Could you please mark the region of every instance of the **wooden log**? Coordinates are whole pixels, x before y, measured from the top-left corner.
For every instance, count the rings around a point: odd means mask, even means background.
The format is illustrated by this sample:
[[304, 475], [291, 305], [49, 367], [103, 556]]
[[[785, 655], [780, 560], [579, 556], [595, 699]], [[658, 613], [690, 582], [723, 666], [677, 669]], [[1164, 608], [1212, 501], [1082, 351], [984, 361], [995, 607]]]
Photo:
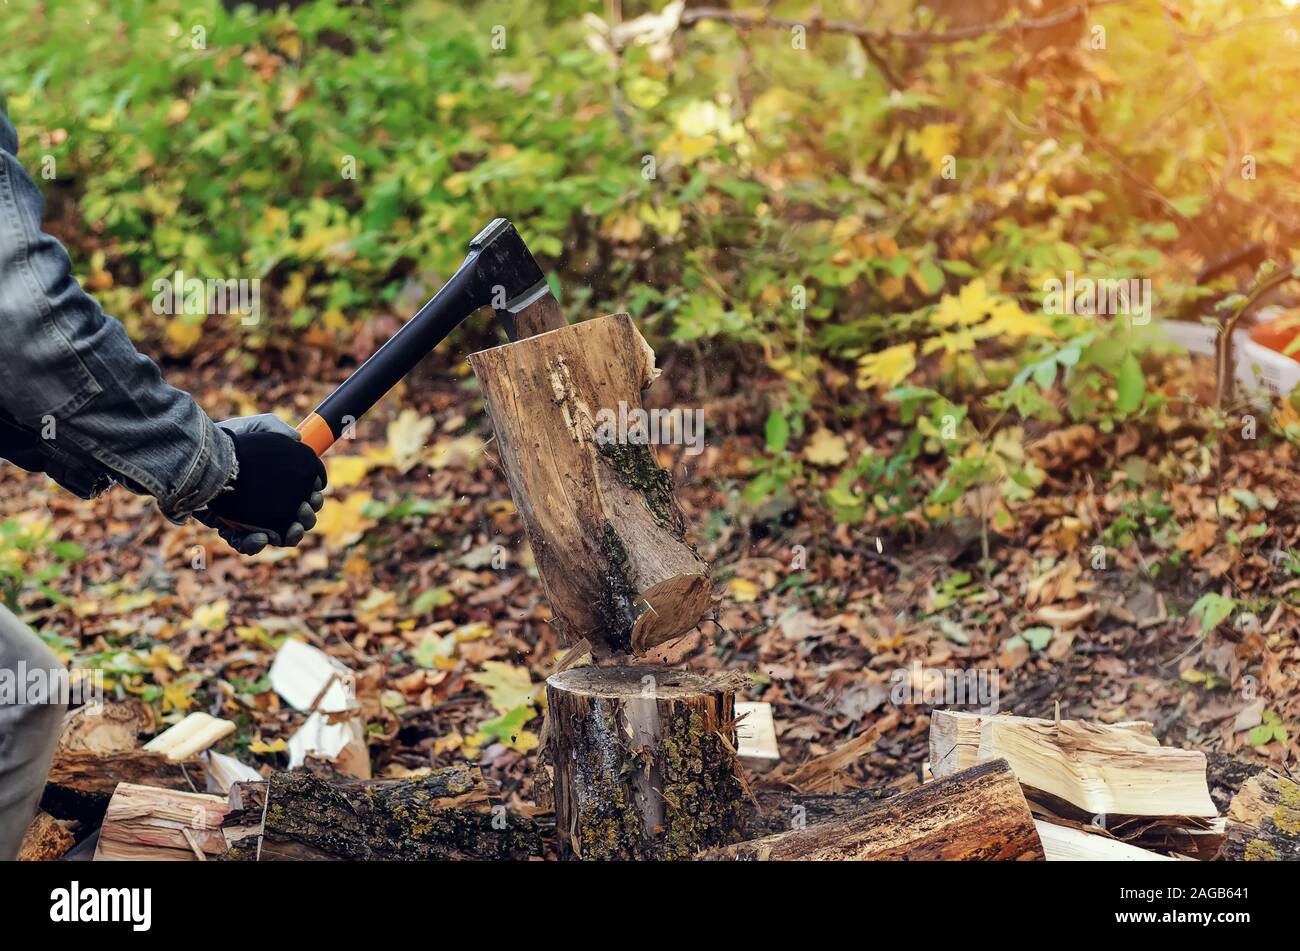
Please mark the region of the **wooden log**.
[[17, 861], [54, 861], [66, 854], [75, 844], [76, 840], [72, 833], [46, 812], [38, 811], [24, 836], [17, 857]]
[[579, 323], [469, 356], [480, 384], [497, 438], [502, 463], [560, 633], [570, 645], [585, 637], [602, 656], [639, 653], [691, 631], [709, 611], [712, 597], [708, 565], [686, 541], [684, 519], [674, 497], [671, 476], [659, 467], [650, 444], [619, 439], [607, 415], [641, 411], [641, 392], [656, 376], [653, 353], [625, 313]]
[[117, 787], [105, 815], [94, 857], [95, 861], [125, 860], [132, 861], [202, 861], [224, 854], [226, 841], [220, 828], [228, 810], [225, 797], [155, 788], [123, 782]]
[[[260, 834], [239, 838], [226, 858], [272, 861], [317, 860], [370, 860], [519, 859], [542, 853], [538, 827], [530, 818], [491, 804], [485, 781], [477, 768], [461, 766], [438, 770], [423, 778], [406, 780], [327, 780], [304, 771], [274, 773], [266, 786], [265, 821]], [[231, 817], [231, 824], [245, 828], [260, 806], [258, 794], [238, 783], [241, 811]]]
[[1228, 812], [1224, 844], [1218, 856], [1222, 860], [1248, 861], [1300, 860], [1300, 785], [1269, 770], [1247, 780], [1233, 799]]
[[206, 787], [206, 770], [200, 759], [173, 762], [165, 755], [135, 749], [104, 753], [81, 750], [57, 749], [40, 807], [58, 819], [76, 819], [94, 826], [102, 819], [112, 796], [121, 782], [191, 792]]
[[98, 706], [82, 706], [66, 714], [58, 746], [58, 751], [106, 753], [138, 748], [140, 734], [153, 733], [155, 721], [152, 708], [133, 696], [125, 701], [106, 702]]
[[943, 778], [974, 762], [1005, 758], [1023, 785], [1054, 795], [1089, 813], [1099, 815], [1216, 817], [1218, 812], [1209, 796], [1204, 753], [1161, 746], [1155, 738], [1136, 729], [1081, 721], [981, 715], [959, 711], [935, 710], [931, 718], [930, 761], [934, 778]]
[[711, 860], [807, 861], [842, 860], [1035, 860], [1045, 858], [1041, 842], [1020, 786], [1005, 760], [995, 760], [930, 783], [874, 805], [867, 805], [851, 818], [816, 824], [706, 852], [698, 857]]
[[1057, 824], [1041, 820], [1034, 820], [1047, 861], [1175, 861], [1170, 857], [1125, 843], [1102, 834], [1092, 833], [1076, 827]]
[[731, 686], [694, 673], [656, 666], [588, 668], [569, 669], [548, 678], [548, 748], [553, 769], [557, 840], [563, 856], [590, 859], [686, 859], [703, 849], [740, 839], [745, 791], [737, 773], [734, 692]]

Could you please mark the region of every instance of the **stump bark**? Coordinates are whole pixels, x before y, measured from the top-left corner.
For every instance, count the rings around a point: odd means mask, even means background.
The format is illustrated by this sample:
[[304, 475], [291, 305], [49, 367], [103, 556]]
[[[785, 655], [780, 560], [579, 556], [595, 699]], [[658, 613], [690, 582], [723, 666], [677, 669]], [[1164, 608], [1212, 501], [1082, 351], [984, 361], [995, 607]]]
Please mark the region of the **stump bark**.
[[627, 418], [642, 410], [641, 391], [655, 379], [654, 355], [625, 313], [578, 323], [469, 356], [482, 389], [495, 432], [503, 466], [561, 635], [569, 645], [585, 637], [600, 655], [638, 653], [691, 631], [711, 608], [711, 585], [707, 563], [686, 541], [684, 520], [673, 494], [672, 476], [660, 468], [642, 432], [622, 434], [609, 421]]
[[746, 791], [737, 774], [733, 689], [706, 677], [662, 666], [573, 668], [548, 678], [548, 749], [553, 766], [557, 837], [562, 856], [589, 859], [688, 859], [703, 849], [740, 840]]

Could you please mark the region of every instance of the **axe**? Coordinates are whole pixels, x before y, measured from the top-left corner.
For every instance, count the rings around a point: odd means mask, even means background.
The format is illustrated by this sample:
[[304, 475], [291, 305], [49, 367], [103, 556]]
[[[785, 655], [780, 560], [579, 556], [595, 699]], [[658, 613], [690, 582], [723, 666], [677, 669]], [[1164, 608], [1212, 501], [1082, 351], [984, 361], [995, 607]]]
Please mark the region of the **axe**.
[[467, 256], [453, 276], [413, 317], [296, 426], [304, 442], [320, 456], [350, 427], [456, 327], [478, 309], [491, 304], [510, 342], [565, 326], [565, 320], [539, 266], [510, 220], [497, 217], [470, 242]]

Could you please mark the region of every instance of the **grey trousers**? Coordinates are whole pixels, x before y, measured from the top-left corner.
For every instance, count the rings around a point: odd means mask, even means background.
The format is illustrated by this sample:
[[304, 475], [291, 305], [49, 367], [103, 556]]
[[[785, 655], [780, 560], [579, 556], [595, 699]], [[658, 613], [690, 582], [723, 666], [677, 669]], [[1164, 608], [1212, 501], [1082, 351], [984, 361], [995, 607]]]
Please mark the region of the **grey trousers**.
[[[41, 796], [66, 707], [63, 696], [41, 697], [39, 702], [32, 702], [34, 694], [28, 694], [20, 675], [34, 670], [53, 671], [63, 669], [58, 659], [24, 624], [7, 609], [0, 605], [0, 679], [0, 721], [0, 860], [11, 860], [16, 856]], [[12, 696], [5, 695], [5, 681], [18, 692]]]

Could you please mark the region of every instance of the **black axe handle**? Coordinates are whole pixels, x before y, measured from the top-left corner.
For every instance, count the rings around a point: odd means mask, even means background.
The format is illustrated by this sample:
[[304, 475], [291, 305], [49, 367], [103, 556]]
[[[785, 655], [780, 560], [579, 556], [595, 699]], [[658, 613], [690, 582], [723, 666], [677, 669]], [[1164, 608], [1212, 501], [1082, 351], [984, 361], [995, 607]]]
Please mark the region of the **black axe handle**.
[[544, 276], [511, 222], [498, 217], [472, 240], [467, 256], [454, 275], [425, 305], [297, 426], [303, 440], [320, 456], [442, 340], [478, 308], [492, 304], [510, 340], [517, 339], [517, 323], [528, 325], [525, 336], [535, 333], [538, 320], [560, 326], [565, 323]]

